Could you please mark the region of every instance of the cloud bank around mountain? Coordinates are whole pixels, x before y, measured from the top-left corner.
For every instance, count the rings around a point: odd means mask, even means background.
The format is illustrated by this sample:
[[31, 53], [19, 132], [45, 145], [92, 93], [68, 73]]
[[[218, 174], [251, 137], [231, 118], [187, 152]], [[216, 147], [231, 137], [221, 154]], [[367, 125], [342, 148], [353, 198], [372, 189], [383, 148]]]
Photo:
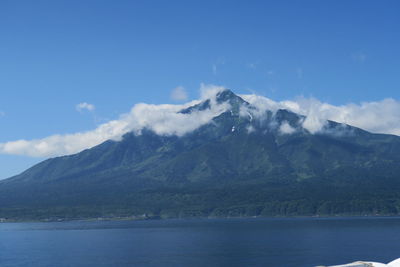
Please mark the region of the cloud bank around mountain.
[[[202, 100], [196, 100], [180, 105], [154, 105], [142, 103], [134, 105], [130, 112], [122, 115], [119, 118], [100, 125], [95, 129], [91, 131], [60, 135], [54, 135], [40, 139], [30, 140], [20, 140], [0, 143], [0, 153], [4, 154], [23, 155], [35, 157], [48, 157], [64, 155], [76, 153], [99, 144], [109, 139], [118, 140], [126, 133], [132, 131], [138, 134], [144, 129], [148, 128], [161, 135], [176, 135], [180, 136], [210, 122], [213, 117], [217, 116], [229, 108], [227, 104], [217, 104], [216, 101], [211, 101], [211, 108], [204, 111], [194, 112], [187, 114], [179, 113], [179, 111], [199, 103]], [[202, 85], [201, 89], [202, 95], [201, 99], [208, 97], [215, 98], [216, 93], [224, 89], [223, 87]], [[88, 109], [88, 105], [82, 105], [82, 108]]]
[[316, 133], [322, 129], [328, 119], [330, 120], [354, 126], [375, 133], [380, 133], [400, 135], [400, 102], [393, 99], [389, 98], [374, 102], [363, 102], [359, 104], [351, 103], [344, 105], [337, 106], [322, 102], [317, 99], [300, 97], [294, 100], [276, 102], [266, 97], [254, 95], [240, 95], [245, 100], [256, 107], [261, 112], [265, 112], [265, 110], [277, 111], [279, 109], [286, 109], [299, 114], [306, 116], [302, 126], [312, 133]]
[[[128, 113], [122, 114], [119, 118], [100, 125], [95, 129], [91, 131], [60, 135], [54, 135], [40, 139], [28, 140], [19, 140], [0, 143], [0, 153], [4, 154], [23, 155], [35, 157], [51, 157], [76, 153], [99, 144], [109, 139], [118, 140], [126, 133], [132, 131], [139, 135], [144, 128], [150, 129], [161, 135], [174, 135], [181, 136], [198, 128], [208, 123], [216, 116], [229, 109], [229, 104], [215, 101], [216, 94], [225, 88], [212, 85], [202, 85], [200, 89], [201, 98], [181, 105], [152, 105], [143, 103], [135, 104]], [[292, 100], [277, 102], [265, 97], [254, 95], [239, 95], [245, 100], [256, 107], [255, 114], [263, 114], [266, 110], [276, 111], [280, 109], [287, 109], [307, 117], [301, 125], [311, 133], [316, 133], [322, 129], [327, 120], [331, 120], [355, 126], [373, 132], [400, 135], [400, 102], [390, 98], [375, 102], [365, 102], [358, 104], [351, 103], [346, 105], [337, 106], [322, 102], [313, 98], [299, 98]], [[210, 108], [202, 111], [195, 111], [189, 114], [178, 113], [179, 111], [199, 103], [206, 99], [211, 99]], [[282, 124], [279, 129], [282, 134], [290, 134], [295, 131], [289, 124]], [[90, 110], [90, 104], [82, 103], [82, 109]]]

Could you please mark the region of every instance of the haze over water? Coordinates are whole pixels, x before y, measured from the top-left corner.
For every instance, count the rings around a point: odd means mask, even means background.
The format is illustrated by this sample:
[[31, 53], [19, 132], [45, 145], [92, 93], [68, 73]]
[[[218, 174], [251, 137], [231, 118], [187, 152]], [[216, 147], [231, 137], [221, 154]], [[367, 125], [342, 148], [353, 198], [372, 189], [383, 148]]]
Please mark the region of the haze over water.
[[263, 218], [249, 219], [205, 219], [142, 221], [106, 221], [84, 222], [80, 221], [53, 223], [0, 223], [0, 265], [5, 267], [12, 266], [174, 266], [274, 266], [303, 267], [338, 264], [361, 260], [388, 262], [399, 256], [400, 232], [400, 218], [366, 217], [364, 218], [297, 218], [267, 219]]

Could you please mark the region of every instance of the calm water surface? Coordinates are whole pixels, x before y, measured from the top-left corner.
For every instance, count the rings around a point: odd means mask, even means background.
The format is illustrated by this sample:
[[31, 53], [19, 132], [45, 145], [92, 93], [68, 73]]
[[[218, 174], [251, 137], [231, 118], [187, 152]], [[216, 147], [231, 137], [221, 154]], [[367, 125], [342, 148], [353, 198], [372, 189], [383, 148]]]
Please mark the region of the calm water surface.
[[126, 266], [249, 266], [298, 267], [346, 263], [361, 259], [388, 262], [400, 256], [400, 218], [318, 218], [284, 219], [255, 219], [203, 219], [181, 220], [88, 222], [30, 223], [0, 223], [0, 267], [15, 266]]

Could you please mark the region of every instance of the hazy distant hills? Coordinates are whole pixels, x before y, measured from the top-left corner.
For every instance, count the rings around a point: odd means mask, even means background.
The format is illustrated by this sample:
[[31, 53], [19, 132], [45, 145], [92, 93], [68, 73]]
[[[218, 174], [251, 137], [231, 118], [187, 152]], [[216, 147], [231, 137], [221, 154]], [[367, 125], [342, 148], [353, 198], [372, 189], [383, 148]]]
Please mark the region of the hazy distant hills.
[[210, 122], [183, 136], [159, 135], [150, 130], [124, 135], [121, 141], [109, 141], [77, 154], [47, 160], [14, 177], [0, 181], [0, 217], [24, 219], [33, 219], [65, 217], [70, 218], [142, 215], [168, 217], [217, 216], [331, 215], [340, 214], [400, 214], [400, 137], [381, 134], [373, 134], [357, 128], [329, 121], [325, 125], [322, 131], [313, 134], [301, 126], [305, 117], [286, 110], [267, 111], [255, 117], [254, 107], [230, 91], [226, 90], [217, 94], [215, 98], [203, 101], [199, 104], [180, 111], [183, 114], [206, 111], [214, 101], [227, 104], [230, 108], [213, 118]]

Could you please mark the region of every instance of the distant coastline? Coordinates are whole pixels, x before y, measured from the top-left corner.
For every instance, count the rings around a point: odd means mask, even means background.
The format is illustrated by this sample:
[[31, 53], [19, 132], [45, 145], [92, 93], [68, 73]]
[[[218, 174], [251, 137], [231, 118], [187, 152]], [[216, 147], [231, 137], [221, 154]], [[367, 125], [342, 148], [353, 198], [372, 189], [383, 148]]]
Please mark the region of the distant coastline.
[[338, 215], [319, 215], [277, 216], [211, 216], [205, 217], [201, 216], [197, 217], [172, 217], [150, 216], [128, 216], [124, 217], [120, 216], [110, 217], [98, 217], [76, 218], [56, 218], [34, 219], [22, 219], [14, 218], [10, 219], [4, 218], [0, 218], [0, 223], [44, 223], [65, 222], [82, 221], [91, 222], [110, 221], [130, 221], [163, 220], [178, 220], [205, 219], [203, 220], [212, 219], [278, 219], [322, 219], [332, 219], [336, 218], [341, 219], [351, 219], [378, 218], [400, 218], [400, 215], [385, 215], [379, 214], [357, 215], [342, 214]]

